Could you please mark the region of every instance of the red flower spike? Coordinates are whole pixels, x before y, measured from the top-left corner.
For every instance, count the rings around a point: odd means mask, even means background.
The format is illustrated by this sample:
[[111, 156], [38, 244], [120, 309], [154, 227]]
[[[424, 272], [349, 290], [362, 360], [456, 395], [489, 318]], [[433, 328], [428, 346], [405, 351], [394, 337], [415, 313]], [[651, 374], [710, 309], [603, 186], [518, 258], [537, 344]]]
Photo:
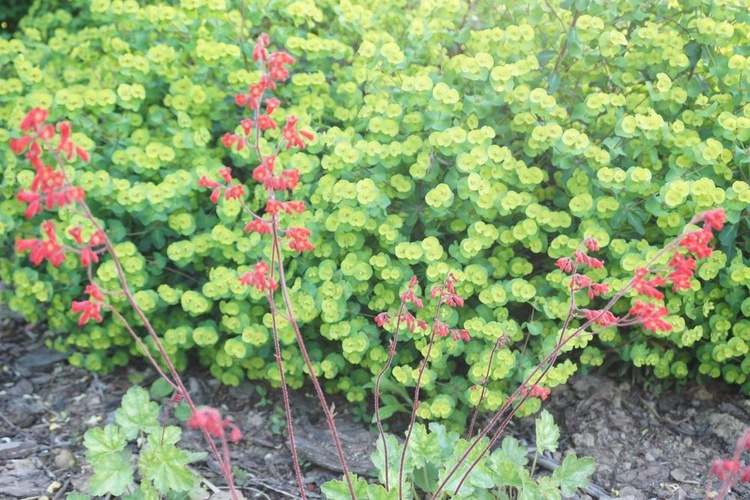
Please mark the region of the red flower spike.
[[653, 303], [644, 303], [636, 300], [634, 305], [630, 310], [629, 314], [635, 318], [642, 325], [644, 329], [655, 332], [660, 331], [671, 331], [673, 326], [660, 318], [668, 314], [668, 310], [662, 306], [658, 306]]
[[261, 261], [254, 266], [253, 271], [249, 271], [238, 278], [241, 283], [256, 288], [261, 291], [266, 293], [278, 289], [278, 283], [268, 276], [270, 270], [267, 263], [265, 261]]
[[644, 280], [643, 278], [649, 273], [648, 269], [642, 268], [635, 269], [635, 276], [633, 284], [633, 288], [640, 293], [657, 300], [660, 300], [664, 298], [664, 294], [655, 288], [657, 286], [661, 286], [666, 284], [666, 280], [661, 276], [657, 276], [650, 280]]
[[289, 247], [299, 253], [309, 250], [315, 249], [308, 239], [311, 234], [310, 230], [300, 227], [291, 227], [286, 230], [286, 236], [291, 239]]
[[710, 227], [704, 227], [703, 229], [686, 234], [680, 242], [680, 246], [684, 246], [689, 251], [693, 253], [698, 258], [708, 258], [714, 250], [708, 246], [713, 237], [713, 233]]

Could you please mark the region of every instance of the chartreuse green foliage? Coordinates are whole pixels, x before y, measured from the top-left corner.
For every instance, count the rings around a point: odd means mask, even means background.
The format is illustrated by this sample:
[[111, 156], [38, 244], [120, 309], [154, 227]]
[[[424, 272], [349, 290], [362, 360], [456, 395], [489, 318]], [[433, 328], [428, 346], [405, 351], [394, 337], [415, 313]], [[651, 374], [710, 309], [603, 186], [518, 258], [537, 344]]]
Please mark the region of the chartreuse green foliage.
[[[84, 433], [84, 445], [87, 449], [86, 458], [92, 465], [94, 472], [89, 484], [89, 494], [95, 496], [111, 495], [119, 497], [125, 494], [148, 498], [177, 493], [186, 494], [197, 488], [196, 494], [200, 490], [194, 475], [188, 468], [188, 464], [205, 457], [205, 453], [188, 452], [177, 447], [181, 434], [181, 428], [174, 426], [162, 427], [158, 420], [160, 410], [158, 404], [149, 400], [148, 391], [135, 385], [123, 397], [121, 406], [115, 413], [115, 424], [109, 424], [102, 428], [93, 428]], [[133, 457], [127, 444], [137, 439], [140, 447], [137, 458], [137, 468], [141, 481], [136, 484]]]
[[[27, 110], [39, 105], [73, 121], [77, 144], [94, 151], [91, 164], [75, 171], [75, 180], [87, 189], [91, 205], [116, 242], [129, 279], [179, 367], [186, 367], [190, 353], [228, 385], [249, 377], [279, 383], [271, 350], [270, 315], [259, 294], [239, 284], [237, 277], [270, 251], [257, 234], [245, 234], [236, 201], [211, 205], [196, 181], [227, 163], [243, 181], [255, 165], [248, 149], [227, 151], [217, 139], [237, 126], [240, 115], [231, 97], [259, 78], [251, 59], [252, 44], [238, 35], [243, 17], [251, 40], [261, 31], [299, 60], [290, 81], [275, 92], [285, 108], [319, 136], [305, 151], [281, 152], [277, 164], [300, 169], [303, 183], [294, 198], [308, 200], [312, 210], [293, 224], [311, 228], [316, 251], [288, 259], [293, 304], [318, 371], [328, 382], [327, 388], [358, 402], [387, 357], [387, 337], [372, 324], [374, 314], [396, 308], [405, 282], [416, 273], [426, 288], [454, 271], [467, 307], [445, 313], [444, 322], [470, 330], [473, 339], [466, 344], [442, 339], [430, 356], [419, 413], [422, 418], [461, 421], [478, 401], [494, 341], [505, 332], [514, 342], [495, 354], [482, 408], [498, 409], [525, 374], [554, 347], [568, 305], [567, 278], [551, 264], [576, 249], [586, 235], [598, 239], [607, 268], [596, 276], [616, 289], [698, 211], [717, 206], [727, 209], [729, 225], [719, 236], [720, 249], [701, 265], [692, 290], [666, 296], [674, 330], [667, 334], [606, 330], [596, 341], [583, 336], [580, 364], [599, 365], [606, 347], [661, 377], [683, 378], [701, 374], [750, 387], [748, 234], [750, 109], [750, 20], [747, 9], [724, 1], [647, 2], [588, 0], [482, 2], [442, 1], [248, 0], [241, 14], [239, 1], [211, 0], [172, 1], [94, 0], [74, 18], [63, 10], [26, 19], [14, 40], [0, 40], [0, 142], [4, 145]], [[3, 295], [9, 307], [62, 333], [54, 345], [73, 351], [71, 362], [96, 370], [110, 370], [138, 352], [116, 321], [77, 329], [68, 307], [86, 282], [72, 259], [57, 269], [33, 268], [10, 253], [12, 236], [35, 231], [12, 196], [32, 178], [27, 166], [1, 145], [3, 171], [0, 233], [6, 242], [0, 263], [0, 277], [12, 286]], [[403, 332], [392, 375], [399, 386], [414, 386], [416, 364], [427, 348], [424, 335]], [[305, 377], [291, 327], [281, 324], [282, 353], [291, 386], [300, 386]], [[549, 372], [543, 386], [561, 385], [579, 366], [569, 359]], [[118, 289], [112, 262], [104, 261], [95, 276], [105, 288]], [[248, 203], [256, 210], [263, 198], [251, 180]], [[81, 223], [78, 215], [63, 211], [61, 229]], [[429, 320], [434, 311], [427, 306], [419, 318]], [[630, 307], [625, 299], [615, 315]]]
[[[477, 459], [488, 442], [486, 438], [473, 450], [447, 483], [445, 489], [454, 498], [491, 499], [558, 499], [575, 495], [577, 489], [587, 486], [591, 475], [595, 471], [594, 462], [590, 457], [579, 458], [569, 454], [551, 476], [533, 477], [533, 467], [530, 463], [528, 450], [513, 437], [505, 437], [500, 447], [483, 456], [461, 487], [457, 494], [453, 495], [469, 465]], [[471, 444], [441, 424], [432, 422], [427, 429], [423, 424], [415, 424], [406, 457], [404, 469], [404, 498], [423, 498], [416, 491], [433, 495]], [[383, 500], [398, 499], [398, 487], [394, 484], [399, 475], [400, 457], [404, 446], [393, 435], [387, 435], [389, 476], [391, 480], [389, 491], [384, 488], [386, 465], [382, 441], [378, 440], [378, 449], [372, 456], [381, 484], [369, 484], [361, 479], [357, 480], [355, 487], [357, 499]], [[559, 431], [550, 414], [545, 409], [536, 420], [536, 453], [553, 452], [557, 450]], [[344, 480], [333, 480], [322, 485], [322, 491], [329, 500], [343, 500], [351, 497]]]

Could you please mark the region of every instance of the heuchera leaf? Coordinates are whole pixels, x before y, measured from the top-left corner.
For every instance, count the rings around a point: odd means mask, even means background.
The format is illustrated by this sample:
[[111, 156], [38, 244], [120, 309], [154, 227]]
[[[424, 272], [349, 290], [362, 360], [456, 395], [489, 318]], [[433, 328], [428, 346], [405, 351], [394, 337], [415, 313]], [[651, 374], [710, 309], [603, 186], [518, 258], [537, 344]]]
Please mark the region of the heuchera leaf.
[[187, 491], [193, 488], [195, 479], [193, 474], [187, 467], [191, 457], [189, 453], [169, 443], [162, 443], [161, 438], [158, 433], [149, 436], [146, 450], [142, 452], [139, 461], [139, 467], [143, 476], [153, 482], [154, 486], [162, 493], [170, 491]]
[[552, 416], [548, 411], [543, 410], [539, 418], [536, 419], [536, 444], [538, 452], [541, 453], [545, 451], [555, 451], [557, 448], [559, 435], [560, 435], [559, 429], [555, 424]]
[[589, 477], [595, 472], [595, 463], [592, 457], [588, 457], [578, 458], [574, 455], [568, 455], [557, 469], [553, 473], [552, 478], [559, 482], [561, 491], [563, 495], [568, 496], [574, 495], [577, 489], [585, 487], [589, 484]]
[[109, 424], [103, 428], [97, 428], [89, 429], [84, 435], [84, 445], [87, 450], [86, 456], [87, 460], [92, 461], [112, 454], [116, 454], [122, 451], [127, 444], [127, 440], [121, 432], [119, 427], [113, 424]]
[[133, 466], [131, 462], [131, 454], [126, 451], [118, 452], [100, 456], [95, 459], [88, 458], [94, 469], [94, 474], [91, 478], [89, 485], [89, 491], [92, 495], [99, 496], [112, 495], [116, 497], [123, 495], [128, 488], [134, 484], [134, 477]]
[[[351, 497], [347, 484], [344, 480], [332, 480], [321, 485], [321, 490], [328, 500], [349, 500]], [[351, 474], [351, 478], [354, 488], [355, 497], [358, 499], [365, 499], [370, 498], [368, 495], [368, 484], [365, 480], [358, 478], [355, 474]], [[381, 497], [387, 499], [388, 497]]]
[[140, 387], [134, 386], [123, 396], [121, 406], [115, 413], [115, 420], [121, 427], [123, 432], [128, 439], [134, 439], [138, 436], [139, 430], [149, 434], [159, 429], [160, 425], [158, 421], [159, 407], [155, 402], [151, 402], [147, 391]]

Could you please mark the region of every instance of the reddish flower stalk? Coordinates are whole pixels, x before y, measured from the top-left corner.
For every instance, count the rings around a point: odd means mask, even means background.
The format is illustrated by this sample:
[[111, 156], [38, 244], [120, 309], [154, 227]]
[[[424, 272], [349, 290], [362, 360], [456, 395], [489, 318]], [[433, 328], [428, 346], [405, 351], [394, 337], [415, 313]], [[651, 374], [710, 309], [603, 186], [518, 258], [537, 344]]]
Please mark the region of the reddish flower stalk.
[[[279, 312], [274, 300], [274, 291], [280, 289], [286, 311], [286, 318], [294, 331], [297, 343], [328, 423], [347, 485], [352, 499], [356, 500], [353, 485], [335, 424], [332, 410], [328, 405], [323, 391], [315, 372], [294, 314], [286, 281], [282, 250], [282, 237], [288, 238], [288, 248], [298, 253], [314, 249], [309, 239], [312, 233], [304, 227], [293, 227], [281, 228], [280, 221], [284, 214], [302, 214], [307, 208], [303, 201], [295, 200], [282, 201], [278, 198], [293, 190], [299, 185], [300, 175], [298, 170], [276, 171], [277, 156], [282, 149], [303, 148], [315, 137], [311, 132], [297, 129], [298, 118], [288, 114], [280, 139], [273, 154], [263, 155], [260, 146], [262, 131], [278, 128], [272, 114], [281, 105], [277, 98], [264, 98], [266, 91], [275, 89], [278, 82], [286, 80], [289, 75], [288, 66], [296, 61], [286, 52], [268, 53], [268, 36], [262, 33], [255, 46], [252, 58], [259, 64], [261, 76], [259, 82], [250, 86], [247, 93], [235, 95], [235, 103], [252, 111], [254, 117], [241, 119], [242, 135], [228, 133], [221, 139], [225, 147], [236, 147], [238, 151], [246, 147], [254, 149], [259, 165], [253, 171], [253, 179], [262, 184], [268, 197], [262, 216], [249, 208], [244, 201], [245, 189], [241, 184], [233, 184], [230, 168], [226, 167], [218, 171], [224, 183], [203, 177], [198, 184], [212, 189], [211, 200], [217, 204], [223, 194], [225, 199], [237, 199], [251, 219], [245, 226], [245, 231], [271, 235], [272, 243], [271, 266], [262, 261], [255, 265], [254, 270], [241, 275], [240, 281], [263, 292], [269, 302], [273, 321], [275, 355], [280, 374], [291, 450], [295, 473], [301, 497], [306, 496], [297, 454], [291, 417], [291, 409], [287, 393], [278, 334], [277, 320]], [[265, 102], [265, 113], [261, 112], [261, 107]]]
[[[498, 424], [489, 442], [463, 474], [455, 490], [456, 494], [474, 468], [494, 444], [525, 401], [533, 394], [546, 375], [553, 366], [562, 348], [595, 324], [610, 323], [610, 319], [615, 318], [614, 326], [640, 324], [646, 329], [655, 330], [671, 330], [671, 325], [660, 319], [667, 311], [657, 306], [637, 301], [626, 318], [617, 319], [610, 312], [613, 306], [629, 291], [636, 288], [636, 284], [642, 282], [645, 275], [637, 274], [618, 292], [609, 300], [605, 307], [593, 314], [580, 312], [575, 304], [574, 293], [576, 289], [575, 281], [571, 279], [571, 304], [557, 345], [532, 371], [508, 399], [501, 409], [495, 414], [488, 425], [475, 438], [439, 486], [431, 498], [437, 499], [453, 476], [484, 437]], [[683, 234], [661, 249], [643, 268], [649, 270], [666, 254], [684, 247], [698, 258], [703, 258], [711, 255], [712, 249], [709, 245], [713, 236], [713, 230], [721, 230], [727, 217], [722, 209], [715, 209], [697, 215], [687, 224], [692, 225], [704, 222], [704, 227], [699, 230]], [[575, 262], [570, 259], [559, 259], [556, 266], [565, 272], [570, 272], [575, 275], [577, 266], [581, 264], [588, 267], [598, 268], [601, 261], [585, 257], [580, 248], [575, 255]], [[570, 322], [580, 314], [587, 320], [566, 337]], [[683, 274], [691, 265], [680, 264], [683, 258], [672, 258], [670, 266], [679, 269]], [[536, 390], [537, 395], [542, 396], [540, 389]], [[508, 415], [502, 418], [507, 411]]]
[[[11, 149], [17, 154], [24, 154], [37, 172], [29, 191], [23, 190], [19, 193], [18, 200], [30, 204], [25, 213], [28, 219], [45, 210], [75, 204], [95, 230], [87, 245], [79, 250], [59, 245], [52, 220], [41, 223], [47, 240], [17, 240], [16, 247], [19, 252], [31, 251], [32, 264], [37, 265], [47, 259], [55, 268], [64, 261], [66, 250], [79, 254], [91, 282], [86, 289], [89, 301], [73, 301], [72, 312], [81, 313], [78, 323], [82, 325], [91, 320], [102, 322], [101, 308], [109, 310], [120, 320], [157, 371], [174, 390], [176, 395], [185, 400], [194, 417], [201, 411], [195, 405], [150, 321], [135, 300], [128, 283], [125, 272], [110, 239], [94, 217], [85, 200], [85, 194], [82, 188], [74, 186], [65, 173], [63, 155], [69, 162], [77, 158], [87, 162], [91, 159], [88, 152], [72, 143], [70, 139], [72, 126], [67, 122], [57, 124], [58, 136], [54, 126], [46, 123], [49, 111], [37, 108], [27, 114], [21, 124], [21, 130], [27, 133], [19, 139], [10, 139]], [[126, 319], [104, 300], [104, 293], [93, 281], [91, 265], [99, 261], [99, 254], [105, 252], [111, 256], [124, 295], [152, 339], [169, 373], [165, 373]], [[227, 481], [232, 498], [239, 498], [234, 483], [224, 427], [209, 426], [207, 419], [193, 421], [204, 435], [221, 470]], [[46, 166], [41, 156], [45, 150], [55, 159], [55, 166]], [[72, 228], [70, 232], [77, 244], [83, 245], [80, 228]], [[241, 439], [241, 433], [232, 423], [231, 440]], [[219, 451], [214, 441], [214, 437], [219, 437], [222, 443], [223, 453]], [[56, 137], [60, 140], [56, 145], [52, 142]]]

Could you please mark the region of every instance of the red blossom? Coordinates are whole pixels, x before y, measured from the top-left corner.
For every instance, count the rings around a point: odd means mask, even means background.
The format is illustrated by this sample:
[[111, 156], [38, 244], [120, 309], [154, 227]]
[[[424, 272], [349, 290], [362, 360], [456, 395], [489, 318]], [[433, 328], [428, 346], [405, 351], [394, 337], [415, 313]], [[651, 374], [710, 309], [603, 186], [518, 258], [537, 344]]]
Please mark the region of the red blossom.
[[99, 263], [99, 258], [96, 252], [93, 251], [90, 246], [87, 246], [82, 249], [81, 254], [81, 262], [82, 266], [86, 267], [94, 263]]
[[575, 260], [577, 264], [582, 264], [586, 267], [597, 269], [603, 268], [603, 261], [589, 256], [582, 251], [579, 250], [574, 253]]
[[193, 413], [186, 423], [191, 429], [199, 429], [216, 438], [221, 438], [225, 436], [225, 429], [224, 422], [219, 411], [214, 408], [206, 407], [200, 407], [195, 409]]
[[657, 286], [661, 286], [666, 284], [666, 280], [661, 276], [659, 275], [649, 280], [642, 279], [649, 274], [649, 270], [645, 268], [639, 268], [635, 270], [635, 276], [633, 284], [633, 288], [637, 290], [639, 293], [655, 299], [660, 300], [664, 298], [664, 294], [655, 288]]
[[378, 327], [382, 327], [385, 324], [390, 324], [391, 320], [389, 314], [386, 312], [382, 312], [375, 316], [375, 322]]
[[573, 269], [573, 263], [572, 259], [568, 258], [561, 258], [556, 261], [555, 266], [557, 267], [562, 271], [567, 273], [571, 273]]
[[268, 275], [270, 270], [266, 261], [256, 263], [252, 271], [248, 271], [239, 277], [239, 281], [244, 284], [255, 288], [266, 293], [278, 289], [278, 283]]
[[550, 390], [542, 387], [536, 384], [530, 386], [524, 386], [521, 390], [523, 394], [528, 394], [532, 397], [538, 397], [543, 400], [546, 400], [550, 393]]
[[584, 313], [587, 320], [592, 321], [596, 324], [606, 327], [615, 325], [619, 319], [609, 311], [595, 310], [583, 309]]
[[726, 212], [721, 208], [703, 212], [699, 217], [699, 219], [705, 221], [707, 226], [717, 231], [721, 231], [726, 221]]
[[271, 228], [269, 224], [262, 219], [256, 218], [247, 224], [244, 229], [245, 232], [256, 232], [260, 234], [271, 234]]
[[92, 283], [86, 287], [85, 292], [87, 294], [92, 298], [99, 301], [103, 301], [104, 298], [100, 289], [97, 285]]
[[684, 246], [687, 250], [691, 252], [698, 258], [706, 258], [710, 256], [714, 249], [708, 246], [713, 237], [713, 234], [711, 228], [707, 226], [700, 230], [689, 233], [684, 236], [680, 242], [680, 246]]
[[219, 183], [206, 177], [207, 176], [202, 176], [200, 180], [198, 182], [198, 186], [203, 187], [211, 188], [211, 189], [219, 187], [220, 185]]
[[101, 313], [101, 302], [83, 301], [79, 302], [77, 301], [73, 301], [71, 306], [74, 313], [82, 313], [78, 321], [78, 325], [81, 326], [85, 325], [89, 320], [93, 320], [97, 322], [102, 322], [103, 320]]
[[629, 314], [635, 318], [642, 325], [644, 329], [655, 332], [660, 331], [672, 331], [672, 325], [661, 319], [668, 314], [668, 310], [664, 307], [653, 303], [646, 303], [636, 300], [634, 306], [630, 309]]
[[311, 234], [311, 231], [305, 228], [299, 227], [289, 227], [286, 231], [286, 236], [290, 238], [289, 247], [299, 253], [306, 251], [313, 250], [314, 246], [310, 243], [308, 238]]

